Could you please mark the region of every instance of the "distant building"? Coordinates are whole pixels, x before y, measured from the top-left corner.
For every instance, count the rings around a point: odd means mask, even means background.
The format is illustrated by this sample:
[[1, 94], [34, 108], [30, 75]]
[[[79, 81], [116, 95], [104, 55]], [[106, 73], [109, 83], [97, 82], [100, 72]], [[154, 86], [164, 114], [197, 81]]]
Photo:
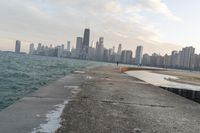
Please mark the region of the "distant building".
[[37, 54], [42, 55], [40, 54], [42, 50], [42, 45], [43, 44], [39, 43], [37, 49]]
[[121, 55], [122, 49], [122, 44], [119, 44], [117, 54], [120, 55]]
[[34, 44], [32, 42], [29, 47], [29, 54], [32, 54], [30, 55], [34, 54], [35, 48], [34, 49]]
[[100, 37], [98, 42], [96, 42], [96, 58], [98, 61], [102, 61], [103, 60], [104, 48], [104, 38], [102, 37]]
[[104, 50], [103, 57], [103, 61], [108, 62], [110, 60], [109, 57], [109, 50], [105, 48]]
[[62, 46], [57, 46], [56, 49], [56, 55], [57, 57], [61, 57], [62, 55]]
[[119, 44], [117, 52], [118, 53], [113, 56], [115, 56], [114, 59], [115, 57], [115, 62], [119, 62], [121, 57], [122, 48], [122, 44]]
[[190, 69], [192, 64], [191, 65], [191, 60], [194, 55], [195, 51], [195, 48], [191, 47], [185, 47], [185, 49], [184, 47], [180, 53], [181, 54], [180, 57], [180, 67], [184, 69]]
[[173, 68], [177, 68], [179, 64], [179, 55], [178, 51], [172, 51], [171, 56], [171, 67]]
[[76, 42], [76, 49], [81, 50], [82, 49], [83, 39], [82, 37], [77, 37]]
[[149, 66], [150, 64], [150, 56], [148, 54], [144, 54], [143, 57], [142, 61], [142, 65]]
[[91, 47], [89, 47], [88, 51], [88, 55], [87, 59], [91, 60], [95, 60], [95, 48]]
[[135, 64], [137, 65], [141, 65], [142, 61], [143, 53], [143, 46], [137, 46], [135, 57]]
[[21, 41], [17, 40], [16, 39], [15, 49], [15, 53], [19, 53], [18, 54], [20, 53], [21, 45]]
[[67, 44], [67, 51], [70, 51], [71, 49], [70, 43], [72, 42], [68, 41]]
[[88, 52], [90, 39], [90, 29], [85, 29], [84, 31], [83, 44], [83, 51], [87, 52], [86, 53], [87, 55]]
[[121, 62], [125, 64], [132, 64], [132, 51], [128, 50], [123, 50], [121, 54]]

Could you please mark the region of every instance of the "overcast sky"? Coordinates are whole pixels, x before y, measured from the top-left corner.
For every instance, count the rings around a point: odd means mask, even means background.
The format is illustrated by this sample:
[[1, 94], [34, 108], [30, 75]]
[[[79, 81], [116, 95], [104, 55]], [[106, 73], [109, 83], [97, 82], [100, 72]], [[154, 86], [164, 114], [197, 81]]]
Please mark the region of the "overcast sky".
[[83, 36], [83, 31], [85, 27], [89, 27], [91, 30], [91, 41], [96, 41], [102, 35], [105, 39], [105, 47], [109, 48], [113, 46], [117, 47], [119, 43], [122, 43], [124, 49], [130, 49], [134, 51], [137, 45], [144, 45], [144, 51], [150, 53], [156, 52], [161, 54], [168, 53], [174, 49], [180, 50], [182, 46], [195, 46], [197, 53], [200, 53], [200, 38], [197, 36], [200, 35], [200, 17], [198, 13], [200, 13], [200, 7], [199, 9], [200, 1], [198, 0], [139, 0], [0, 0], [0, 50], [14, 50], [15, 42], [18, 39], [22, 41], [22, 47], [23, 51], [28, 51], [29, 44], [33, 42], [36, 46], [40, 42], [46, 45], [53, 44], [55, 45], [64, 44], [71, 40], [73, 46], [77, 36]]

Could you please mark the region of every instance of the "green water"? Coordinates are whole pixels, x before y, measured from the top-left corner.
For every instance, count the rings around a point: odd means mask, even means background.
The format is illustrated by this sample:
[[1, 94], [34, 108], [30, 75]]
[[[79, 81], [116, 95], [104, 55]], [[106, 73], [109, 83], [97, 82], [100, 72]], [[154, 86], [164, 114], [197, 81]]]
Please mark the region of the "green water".
[[53, 81], [66, 75], [76, 70], [81, 70], [85, 68], [90, 67], [101, 65], [103, 64], [101, 63], [88, 61], [78, 60], [59, 58], [47, 57], [28, 55], [23, 55], [5, 52], [0, 52], [0, 110], [4, 109], [5, 108], [26, 95], [27, 94], [32, 92], [36, 90], [40, 87], [45, 85], [49, 82]]

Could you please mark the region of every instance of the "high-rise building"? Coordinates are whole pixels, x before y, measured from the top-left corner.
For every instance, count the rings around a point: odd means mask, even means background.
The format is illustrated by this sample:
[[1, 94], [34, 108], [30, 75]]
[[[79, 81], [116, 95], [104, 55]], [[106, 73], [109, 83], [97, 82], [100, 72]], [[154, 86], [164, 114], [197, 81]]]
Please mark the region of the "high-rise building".
[[89, 45], [90, 39], [90, 29], [85, 29], [84, 31], [83, 44], [83, 52], [84, 50], [87, 54], [88, 52]]
[[15, 53], [19, 53], [18, 54], [20, 53], [21, 45], [21, 41], [17, 40], [16, 39], [15, 49]]
[[122, 48], [122, 44], [119, 44], [117, 54], [120, 55], [121, 55]]
[[172, 57], [169, 55], [165, 54], [163, 64], [165, 68], [167, 68], [172, 66], [171, 61], [172, 63]]
[[34, 44], [32, 42], [29, 47], [29, 54], [32, 54], [30, 55], [34, 54], [35, 48], [34, 49]]
[[142, 61], [143, 53], [143, 46], [137, 46], [135, 57], [135, 61], [136, 65], [141, 65]]
[[118, 62], [120, 61], [122, 49], [122, 45], [120, 43], [118, 47], [117, 54], [115, 56], [115, 61]]
[[100, 37], [98, 42], [96, 44], [96, 59], [100, 61], [103, 60], [104, 48], [104, 43], [103, 45], [104, 41], [104, 38], [102, 37]]
[[77, 37], [76, 42], [76, 49], [81, 50], [82, 49], [83, 39], [82, 37]]
[[62, 55], [62, 46], [57, 46], [56, 49], [56, 55], [57, 57], [61, 57]]
[[107, 62], [108, 60], [109, 62], [109, 50], [105, 48], [104, 50], [103, 57], [103, 61]]
[[88, 55], [87, 59], [94, 60], [95, 60], [95, 48], [91, 47], [89, 47], [88, 54]]
[[128, 50], [123, 50], [121, 54], [121, 62], [125, 64], [132, 64], [132, 51]]
[[150, 65], [150, 56], [147, 54], [145, 54], [143, 55], [142, 64], [147, 66]]
[[195, 51], [195, 48], [191, 47], [186, 47], [182, 49], [180, 60], [181, 63], [180, 64], [181, 68], [188, 69], [190, 69], [192, 64], [191, 65], [191, 60], [194, 55]]
[[99, 45], [102, 45], [103, 47], [104, 43], [104, 39], [105, 38], [101, 37], [99, 39]]
[[175, 68], [179, 66], [178, 65], [179, 60], [178, 57], [179, 59], [178, 52], [179, 51], [172, 51], [171, 56], [171, 67]]
[[72, 42], [68, 41], [67, 44], [67, 51], [70, 51], [71, 48], [70, 43]]

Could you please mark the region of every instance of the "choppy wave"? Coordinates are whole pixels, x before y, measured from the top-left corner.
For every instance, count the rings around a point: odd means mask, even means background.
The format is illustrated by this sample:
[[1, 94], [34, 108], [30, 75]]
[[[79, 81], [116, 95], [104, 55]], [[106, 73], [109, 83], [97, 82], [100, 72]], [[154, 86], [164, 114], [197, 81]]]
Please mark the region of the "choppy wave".
[[1, 110], [6, 107], [13, 103], [17, 100], [23, 97], [23, 96], [36, 90], [40, 87], [47, 84], [47, 83], [55, 80], [68, 74], [73, 71], [78, 70], [84, 69], [84, 68], [92, 66], [100, 65], [100, 63], [94, 62], [77, 60], [48, 57], [35, 56], [29, 55], [23, 55], [6, 52], [0, 52], [0, 110]]

